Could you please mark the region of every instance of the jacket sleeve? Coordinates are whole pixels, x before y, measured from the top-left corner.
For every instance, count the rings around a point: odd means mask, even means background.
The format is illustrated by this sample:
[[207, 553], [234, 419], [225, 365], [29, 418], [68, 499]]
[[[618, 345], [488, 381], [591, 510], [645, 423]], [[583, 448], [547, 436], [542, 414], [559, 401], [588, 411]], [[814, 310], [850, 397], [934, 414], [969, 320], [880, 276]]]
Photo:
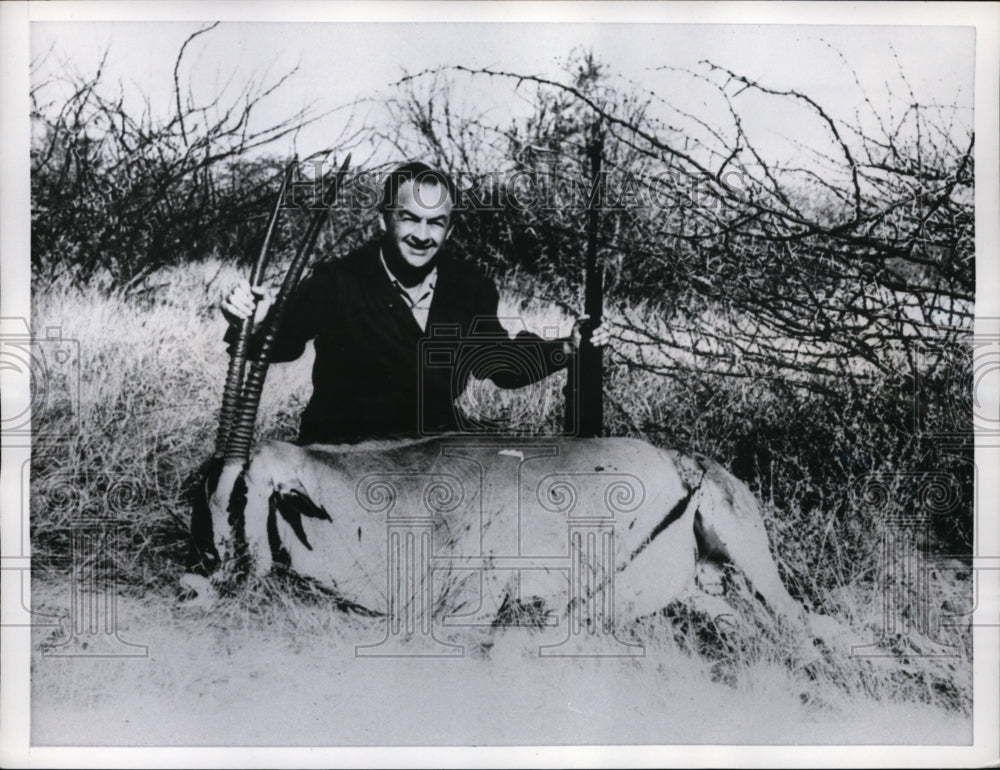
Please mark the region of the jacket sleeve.
[[[321, 266], [300, 283], [289, 299], [282, 322], [276, 333], [271, 359], [274, 364], [294, 360], [303, 354], [307, 342], [315, 337], [323, 327], [326, 311], [330, 304], [335, 286], [332, 271]], [[250, 356], [256, 356], [263, 342], [263, 333], [270, 316], [253, 331], [250, 344]], [[225, 336], [225, 341], [231, 346], [235, 341], [237, 329], [231, 326]]]
[[479, 379], [490, 379], [499, 387], [508, 389], [521, 387], [537, 382], [567, 366], [569, 359], [567, 339], [546, 339], [526, 331], [521, 331], [512, 339], [498, 318], [499, 293], [491, 281], [485, 279], [477, 293], [476, 319], [470, 333], [475, 349], [472, 370], [473, 375]]

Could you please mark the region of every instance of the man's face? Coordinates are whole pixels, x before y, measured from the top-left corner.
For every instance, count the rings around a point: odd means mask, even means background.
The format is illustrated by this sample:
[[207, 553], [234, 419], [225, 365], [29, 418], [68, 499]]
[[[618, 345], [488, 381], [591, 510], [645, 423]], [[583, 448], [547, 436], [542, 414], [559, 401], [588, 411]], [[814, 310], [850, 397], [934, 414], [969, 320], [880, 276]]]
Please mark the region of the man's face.
[[385, 212], [383, 219], [386, 239], [410, 266], [419, 268], [430, 262], [450, 235], [450, 217], [453, 206], [446, 187], [435, 183], [406, 181], [398, 189], [396, 205]]

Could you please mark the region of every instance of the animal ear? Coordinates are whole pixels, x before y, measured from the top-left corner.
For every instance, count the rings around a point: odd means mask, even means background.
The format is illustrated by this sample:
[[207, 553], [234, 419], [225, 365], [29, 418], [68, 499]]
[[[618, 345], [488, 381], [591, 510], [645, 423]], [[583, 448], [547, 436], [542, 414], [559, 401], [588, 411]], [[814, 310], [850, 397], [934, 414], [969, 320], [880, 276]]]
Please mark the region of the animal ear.
[[306, 495], [296, 489], [291, 489], [283, 493], [277, 493], [280, 499], [280, 505], [303, 516], [311, 518], [323, 519], [332, 522], [330, 515], [322, 506], [316, 504]]
[[285, 492], [275, 491], [271, 496], [270, 500], [272, 508], [287, 522], [301, 542], [308, 550], [313, 550], [302, 525], [302, 517], [322, 519], [333, 522], [330, 516], [323, 507], [316, 504], [305, 495], [294, 488]]

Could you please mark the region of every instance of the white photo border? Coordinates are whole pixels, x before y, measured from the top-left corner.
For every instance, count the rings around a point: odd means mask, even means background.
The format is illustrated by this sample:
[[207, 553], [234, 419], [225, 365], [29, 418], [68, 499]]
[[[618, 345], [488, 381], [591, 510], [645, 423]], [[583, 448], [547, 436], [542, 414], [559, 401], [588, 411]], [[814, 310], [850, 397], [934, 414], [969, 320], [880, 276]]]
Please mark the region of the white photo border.
[[[0, 3], [0, 171], [0, 316], [30, 318], [30, 251], [28, 77], [28, 26], [36, 21], [295, 21], [526, 22], [808, 24], [895, 25], [967, 25], [976, 27], [975, 129], [976, 151], [977, 333], [995, 333], [1000, 313], [1000, 131], [997, 96], [1000, 91], [1000, 5], [991, 3], [768, 3], [719, 2], [635, 3], [299, 2], [94, 2]], [[29, 742], [29, 685], [30, 629], [4, 627], [0, 656], [0, 762], [3, 766], [96, 767], [212, 767], [426, 766], [720, 766], [979, 766], [996, 763], [1000, 757], [1000, 627], [1000, 570], [982, 570], [974, 636], [975, 668], [974, 744], [970, 746], [662, 746], [339, 748], [159, 748], [30, 747]], [[977, 557], [1000, 557], [1000, 475], [980, 474]], [[21, 466], [27, 450], [4, 446], [0, 488], [4, 510], [0, 533], [5, 548], [20, 537], [17, 519], [21, 497]], [[27, 392], [27, 380], [0, 371], [5, 401]], [[977, 442], [977, 467], [1000, 467], [1000, 449]], [[3, 570], [3, 613], [9, 612], [10, 570]]]

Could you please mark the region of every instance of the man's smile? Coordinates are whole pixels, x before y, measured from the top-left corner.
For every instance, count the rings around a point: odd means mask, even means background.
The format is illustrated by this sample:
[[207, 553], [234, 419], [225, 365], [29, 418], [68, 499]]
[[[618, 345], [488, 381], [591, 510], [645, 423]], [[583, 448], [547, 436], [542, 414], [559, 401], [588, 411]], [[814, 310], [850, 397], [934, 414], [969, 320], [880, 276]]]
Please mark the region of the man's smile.
[[434, 244], [417, 245], [412, 243], [404, 243], [408, 251], [415, 256], [426, 256], [434, 251]]

